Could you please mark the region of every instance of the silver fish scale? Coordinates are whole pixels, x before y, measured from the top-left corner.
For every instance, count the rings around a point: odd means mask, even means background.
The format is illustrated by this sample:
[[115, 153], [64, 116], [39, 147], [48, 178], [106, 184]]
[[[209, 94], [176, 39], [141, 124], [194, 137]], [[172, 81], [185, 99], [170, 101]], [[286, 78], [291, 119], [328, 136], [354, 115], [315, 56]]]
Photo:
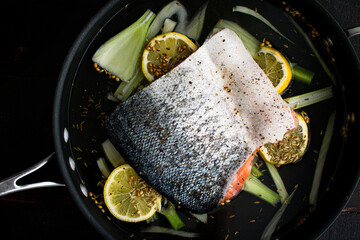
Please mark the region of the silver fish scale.
[[[183, 119], [173, 106], [161, 102], [161, 96], [147, 96], [146, 91], [142, 91], [129, 101], [120, 105], [107, 121], [107, 127], [111, 141], [138, 173], [144, 179], [155, 189], [175, 203], [183, 205], [193, 212], [205, 212], [217, 206], [223, 195], [228, 181], [242, 164], [245, 155], [252, 154], [243, 149], [244, 145], [235, 145], [231, 147], [226, 144], [233, 140], [220, 136], [214, 137], [214, 122], [223, 116], [214, 116], [212, 123], [208, 124], [200, 120], [184, 126]], [[208, 128], [206, 135], [196, 136], [202, 128]], [[194, 115], [197, 111], [190, 111], [185, 115], [189, 118]], [[159, 112], [162, 112], [160, 117]]]
[[[255, 150], [264, 143], [281, 140], [285, 132], [295, 126], [291, 110], [276, 92], [270, 82], [245, 50], [240, 39], [231, 31], [226, 29], [218, 33], [183, 62], [171, 71], [148, 86], [120, 105], [116, 109], [106, 122], [110, 140], [137, 173], [163, 196], [195, 213], [207, 212], [215, 208], [224, 197], [227, 189], [236, 172]], [[242, 63], [244, 70], [237, 70]], [[267, 106], [265, 110], [258, 106]], [[248, 78], [245, 75], [252, 71]], [[243, 48], [237, 50], [238, 45]]]

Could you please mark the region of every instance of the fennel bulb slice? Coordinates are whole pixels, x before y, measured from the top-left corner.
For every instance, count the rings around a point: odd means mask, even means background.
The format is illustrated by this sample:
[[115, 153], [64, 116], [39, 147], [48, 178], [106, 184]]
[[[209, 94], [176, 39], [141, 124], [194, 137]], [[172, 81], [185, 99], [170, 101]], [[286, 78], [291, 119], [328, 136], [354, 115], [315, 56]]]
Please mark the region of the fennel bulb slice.
[[155, 17], [155, 14], [151, 10], [147, 10], [138, 20], [103, 44], [95, 53], [92, 58], [92, 61], [98, 64], [102, 68], [118, 77], [123, 81], [128, 82], [132, 77], [136, 71], [141, 71], [141, 69], [137, 69], [137, 62], [145, 44], [145, 38], [150, 24]]
[[207, 1], [199, 10], [187, 26], [185, 31], [185, 35], [195, 40], [197, 40], [199, 39], [203, 28], [205, 17], [205, 16], [208, 3]]
[[233, 8], [233, 12], [239, 12], [241, 13], [250, 15], [258, 19], [264, 23], [274, 31], [282, 37], [286, 39], [288, 41], [294, 44], [294, 43], [285, 36], [275, 27], [266, 19], [261, 15], [253, 10], [243, 6], [236, 6]]
[[146, 36], [147, 40], [149, 41], [159, 34], [159, 32], [161, 29], [163, 25], [165, 20], [172, 17], [174, 15], [176, 15], [178, 19], [177, 21], [177, 25], [175, 29], [176, 32], [183, 32], [185, 26], [186, 26], [188, 15], [187, 11], [183, 5], [178, 1], [172, 1], [162, 8], [158, 13], [152, 24], [150, 26]]

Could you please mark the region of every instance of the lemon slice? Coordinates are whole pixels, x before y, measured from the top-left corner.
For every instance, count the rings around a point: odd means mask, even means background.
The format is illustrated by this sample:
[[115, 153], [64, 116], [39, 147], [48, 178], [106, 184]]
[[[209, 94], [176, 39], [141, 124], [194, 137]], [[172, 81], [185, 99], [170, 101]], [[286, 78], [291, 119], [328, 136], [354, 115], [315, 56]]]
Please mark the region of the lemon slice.
[[273, 48], [269, 47], [262, 47], [255, 58], [255, 60], [272, 82], [278, 93], [280, 94], [287, 88], [290, 83], [292, 79], [292, 72], [290, 64], [288, 61], [280, 52]]
[[197, 49], [197, 46], [188, 38], [184, 35], [179, 33], [173, 32], [162, 34], [155, 37], [148, 43], [144, 50], [142, 57], [142, 69], [143, 73], [147, 80], [152, 81], [156, 79], [165, 74], [181, 62]]
[[144, 181], [141, 179], [130, 165], [124, 164], [112, 171], [107, 180], [104, 187], [104, 200], [107, 207], [113, 216], [123, 221], [130, 222], [139, 222], [150, 218], [156, 211], [160, 205], [161, 201], [161, 196]]
[[308, 126], [303, 116], [298, 113], [296, 113], [298, 120], [298, 126], [296, 129], [292, 130], [285, 134], [283, 140], [275, 144], [271, 143], [266, 144], [259, 148], [259, 152], [260, 156], [265, 160], [273, 164], [277, 164], [282, 165], [296, 162], [301, 159], [307, 148], [309, 141], [309, 131]]

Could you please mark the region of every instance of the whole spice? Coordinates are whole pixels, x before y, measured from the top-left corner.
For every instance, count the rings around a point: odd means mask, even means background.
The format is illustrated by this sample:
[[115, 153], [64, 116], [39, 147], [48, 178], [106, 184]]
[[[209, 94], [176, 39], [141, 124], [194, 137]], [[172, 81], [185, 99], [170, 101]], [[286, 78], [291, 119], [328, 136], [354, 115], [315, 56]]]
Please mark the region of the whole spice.
[[286, 133], [282, 141], [279, 142], [274, 144], [272, 143], [265, 144], [268, 153], [271, 157], [271, 161], [276, 163], [283, 162], [289, 163], [293, 163], [297, 161], [301, 158], [302, 154], [301, 148], [305, 142], [305, 141], [302, 136], [302, 126], [297, 126], [299, 127]]

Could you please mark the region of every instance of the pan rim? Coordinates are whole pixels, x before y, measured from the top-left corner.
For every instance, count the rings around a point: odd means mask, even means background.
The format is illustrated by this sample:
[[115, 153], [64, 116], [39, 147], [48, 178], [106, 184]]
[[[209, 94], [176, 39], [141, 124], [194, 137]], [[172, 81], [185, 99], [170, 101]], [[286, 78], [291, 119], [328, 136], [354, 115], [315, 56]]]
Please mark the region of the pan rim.
[[[68, 157], [64, 152], [67, 151], [64, 140], [63, 135], [66, 130], [64, 122], [68, 121], [67, 117], [69, 110], [69, 100], [71, 93], [69, 93], [68, 97], [64, 97], [67, 83], [69, 82], [69, 75], [71, 75], [72, 67], [77, 56], [79, 47], [83, 44], [84, 40], [91, 30], [99, 24], [104, 24], [104, 18], [111, 13], [107, 21], [110, 21], [113, 16], [118, 12], [122, 10], [129, 1], [130, 0], [112, 0], [106, 4], [95, 14], [85, 26], [76, 39], [69, 51], [66, 57], [60, 72], [54, 97], [53, 112], [53, 128], [55, 149], [60, 170], [68, 190], [71, 196], [83, 215], [97, 231], [101, 235], [107, 239], [111, 239], [128, 238], [129, 236], [114, 224], [108, 224], [109, 220], [104, 216], [106, 215], [100, 213], [93, 203], [85, 196], [80, 187], [79, 177], [69, 164]], [[64, 103], [66, 103], [66, 108], [64, 109]]]
[[[115, 225], [109, 226], [108, 221], [99, 221], [100, 218], [94, 217], [94, 213], [89, 210], [90, 205], [88, 206], [84, 204], [85, 198], [82, 197], [81, 191], [75, 183], [77, 179], [72, 175], [64, 153], [63, 130], [61, 120], [63, 120], [63, 114], [64, 112], [62, 104], [64, 101], [64, 95], [65, 85], [68, 80], [68, 75], [79, 47], [83, 42], [83, 40], [93, 27], [97, 25], [99, 20], [111, 12], [118, 12], [110, 9], [116, 9], [116, 7], [129, 1], [117, 0], [113, 0], [108, 3], [93, 17], [80, 34], [70, 50], [61, 70], [54, 100], [53, 124], [55, 147], [58, 159], [58, 164], [72, 197], [80, 209], [87, 219], [94, 227], [99, 232], [105, 237], [109, 239], [113, 238], [116, 233], [121, 231]], [[359, 67], [359, 60], [355, 54], [353, 47], [337, 22], [318, 2], [312, 2], [311, 4], [316, 6], [316, 11], [320, 11], [321, 16], [326, 16], [327, 19], [332, 20], [329, 24], [333, 25], [342, 38], [345, 45], [352, 50], [352, 54], [351, 58], [356, 60]], [[337, 210], [333, 210], [333, 217], [329, 218], [329, 220], [323, 222], [322, 227], [318, 227], [316, 232], [309, 233], [309, 236], [317, 238], [331, 226], [346, 205], [349, 199], [343, 202], [343, 205], [338, 206]], [[353, 184], [347, 187], [348, 195], [349, 197], [353, 193], [359, 181], [360, 175], [358, 172], [357, 181], [353, 181]], [[98, 217], [104, 217], [100, 213]], [[358, 71], [360, 74], [360, 66]]]

